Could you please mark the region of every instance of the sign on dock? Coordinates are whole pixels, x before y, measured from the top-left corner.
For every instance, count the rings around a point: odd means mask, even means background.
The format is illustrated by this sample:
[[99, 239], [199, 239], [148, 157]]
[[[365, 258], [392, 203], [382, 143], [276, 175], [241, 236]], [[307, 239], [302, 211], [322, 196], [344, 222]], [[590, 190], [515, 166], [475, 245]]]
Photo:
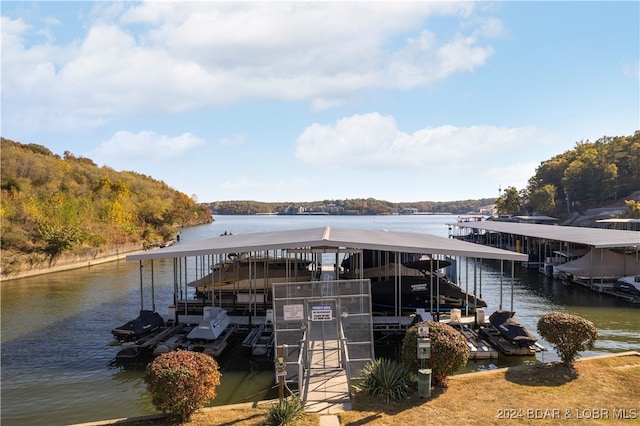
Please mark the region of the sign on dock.
[[311, 306], [311, 317], [312, 321], [332, 321], [332, 309], [330, 305], [320, 305], [318, 306]]
[[285, 321], [298, 321], [304, 319], [304, 306], [301, 304], [297, 304], [293, 305], [283, 305], [283, 317]]

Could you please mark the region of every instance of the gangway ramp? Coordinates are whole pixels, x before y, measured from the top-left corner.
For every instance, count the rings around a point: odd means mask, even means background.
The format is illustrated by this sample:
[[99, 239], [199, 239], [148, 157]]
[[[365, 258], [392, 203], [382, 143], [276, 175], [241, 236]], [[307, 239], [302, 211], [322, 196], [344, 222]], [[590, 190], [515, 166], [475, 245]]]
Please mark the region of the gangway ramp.
[[341, 363], [341, 348], [335, 327], [326, 327], [324, 323], [315, 323], [309, 328], [308, 341], [308, 354], [309, 360], [306, 380], [304, 382], [302, 397], [305, 402], [305, 411], [313, 413], [328, 414], [333, 414], [351, 409], [351, 402], [347, 374]]
[[366, 279], [346, 280], [273, 283], [274, 329], [276, 346], [282, 349], [282, 361], [286, 366], [282, 376], [286, 383], [296, 384], [302, 398], [305, 402], [305, 411], [326, 414], [331, 414], [350, 409], [350, 385], [352, 380], [359, 379], [364, 368], [374, 357], [373, 332], [370, 293], [370, 281]]

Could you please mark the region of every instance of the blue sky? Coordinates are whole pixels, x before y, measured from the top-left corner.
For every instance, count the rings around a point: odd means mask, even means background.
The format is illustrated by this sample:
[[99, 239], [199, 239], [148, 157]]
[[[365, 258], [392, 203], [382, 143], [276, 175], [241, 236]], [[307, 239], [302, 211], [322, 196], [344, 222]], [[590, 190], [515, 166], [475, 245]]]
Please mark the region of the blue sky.
[[66, 150], [117, 170], [133, 170], [151, 176], [203, 202], [222, 200], [305, 201], [370, 197], [391, 201], [448, 201], [498, 196], [498, 187], [524, 188], [540, 162], [575, 147], [576, 142], [631, 134], [640, 129], [640, 2], [611, 2], [267, 2], [2, 2], [2, 136], [19, 142], [42, 144], [61, 156]]

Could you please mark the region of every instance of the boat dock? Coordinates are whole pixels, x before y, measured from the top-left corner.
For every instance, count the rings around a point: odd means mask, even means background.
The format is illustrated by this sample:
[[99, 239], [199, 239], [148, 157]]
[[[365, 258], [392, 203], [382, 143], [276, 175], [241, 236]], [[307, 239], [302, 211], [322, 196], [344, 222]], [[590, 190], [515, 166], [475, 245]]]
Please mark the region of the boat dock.
[[114, 341], [110, 344], [113, 346], [121, 345], [121, 350], [116, 354], [115, 361], [118, 363], [131, 363], [148, 359], [152, 354], [155, 347], [161, 342], [177, 333], [181, 333], [184, 329], [184, 325], [174, 326], [162, 327], [154, 332], [135, 341], [122, 343]]
[[490, 325], [486, 320], [483, 309], [478, 310], [477, 315], [471, 316], [462, 316], [459, 309], [452, 310], [449, 318], [441, 321], [448, 324], [461, 333], [466, 340], [469, 351], [469, 359], [477, 360], [480, 359], [494, 359], [498, 358], [498, 351], [484, 339], [478, 335], [478, 329]]
[[596, 292], [610, 295], [634, 304], [640, 303], [640, 298], [633, 294], [617, 291], [614, 287], [614, 282], [625, 277], [637, 275], [640, 270], [640, 232], [627, 230], [565, 226], [511, 221], [487, 220], [480, 220], [471, 222], [462, 221], [447, 224], [450, 230], [450, 237], [489, 246], [527, 254], [529, 259], [517, 262], [523, 267], [541, 265], [540, 272], [584, 286]]
[[498, 352], [494, 347], [481, 337], [478, 334], [476, 330], [466, 325], [453, 326], [464, 336], [467, 341], [467, 345], [469, 349], [469, 359], [475, 360], [484, 359], [494, 359], [498, 358]]
[[237, 332], [237, 328], [232, 324], [230, 324], [219, 337], [214, 340], [209, 341], [205, 341], [201, 340], [190, 344], [186, 349], [204, 353], [213, 357], [218, 357], [226, 348], [228, 344], [228, 339]]
[[188, 334], [197, 326], [197, 322], [182, 322], [175, 324], [171, 321], [166, 321], [167, 326], [162, 327], [150, 334], [135, 341], [122, 343], [115, 341], [111, 342], [111, 346], [121, 345], [121, 350], [116, 354], [115, 362], [119, 364], [132, 364], [138, 362], [147, 362], [152, 358], [171, 351], [181, 349], [205, 353], [213, 357], [218, 357], [226, 349], [229, 339], [238, 332], [238, 324], [231, 323], [226, 327], [220, 336], [213, 340], [195, 339], [188, 339]]

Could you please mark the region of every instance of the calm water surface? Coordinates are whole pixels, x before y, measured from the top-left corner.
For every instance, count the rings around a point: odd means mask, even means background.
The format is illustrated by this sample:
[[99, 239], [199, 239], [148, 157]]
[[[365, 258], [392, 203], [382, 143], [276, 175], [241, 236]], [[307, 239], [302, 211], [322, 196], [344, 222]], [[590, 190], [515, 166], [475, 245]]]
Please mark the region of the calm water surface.
[[[139, 268], [137, 262], [120, 261], [88, 268], [1, 283], [1, 424], [6, 425], [61, 425], [156, 413], [143, 382], [143, 371], [134, 369], [123, 370], [109, 365], [119, 348], [109, 346], [111, 329], [133, 318], [140, 308]], [[535, 334], [537, 319], [546, 312], [561, 311], [577, 314], [595, 323], [601, 333], [595, 349], [582, 355], [590, 355], [640, 349], [640, 309], [574, 285], [567, 285], [532, 271], [524, 271], [516, 266], [513, 296], [516, 317]], [[244, 233], [329, 226], [364, 229], [383, 229], [422, 232], [448, 237], [447, 223], [455, 220], [455, 216], [217, 216], [212, 224], [181, 230], [181, 242], [192, 241], [218, 236], [222, 232]], [[224, 354], [221, 360], [223, 378], [214, 405], [257, 400], [274, 396], [269, 389], [273, 382], [271, 366], [252, 363], [238, 349]], [[164, 314], [172, 300], [173, 280], [171, 260], [154, 263], [155, 302], [157, 310]], [[500, 264], [485, 261], [481, 266], [482, 295], [488, 304], [488, 314], [499, 307], [500, 300]], [[467, 369], [471, 371], [507, 365], [557, 360], [553, 350], [532, 357], [505, 359], [470, 363]], [[502, 284], [502, 305], [510, 309], [511, 295], [510, 271]], [[460, 283], [464, 283], [467, 270], [464, 260], [461, 265]], [[146, 266], [142, 271], [146, 283], [150, 278], [150, 270]], [[145, 291], [145, 309], [151, 306], [149, 291]], [[473, 265], [469, 262], [469, 275], [473, 276]]]

